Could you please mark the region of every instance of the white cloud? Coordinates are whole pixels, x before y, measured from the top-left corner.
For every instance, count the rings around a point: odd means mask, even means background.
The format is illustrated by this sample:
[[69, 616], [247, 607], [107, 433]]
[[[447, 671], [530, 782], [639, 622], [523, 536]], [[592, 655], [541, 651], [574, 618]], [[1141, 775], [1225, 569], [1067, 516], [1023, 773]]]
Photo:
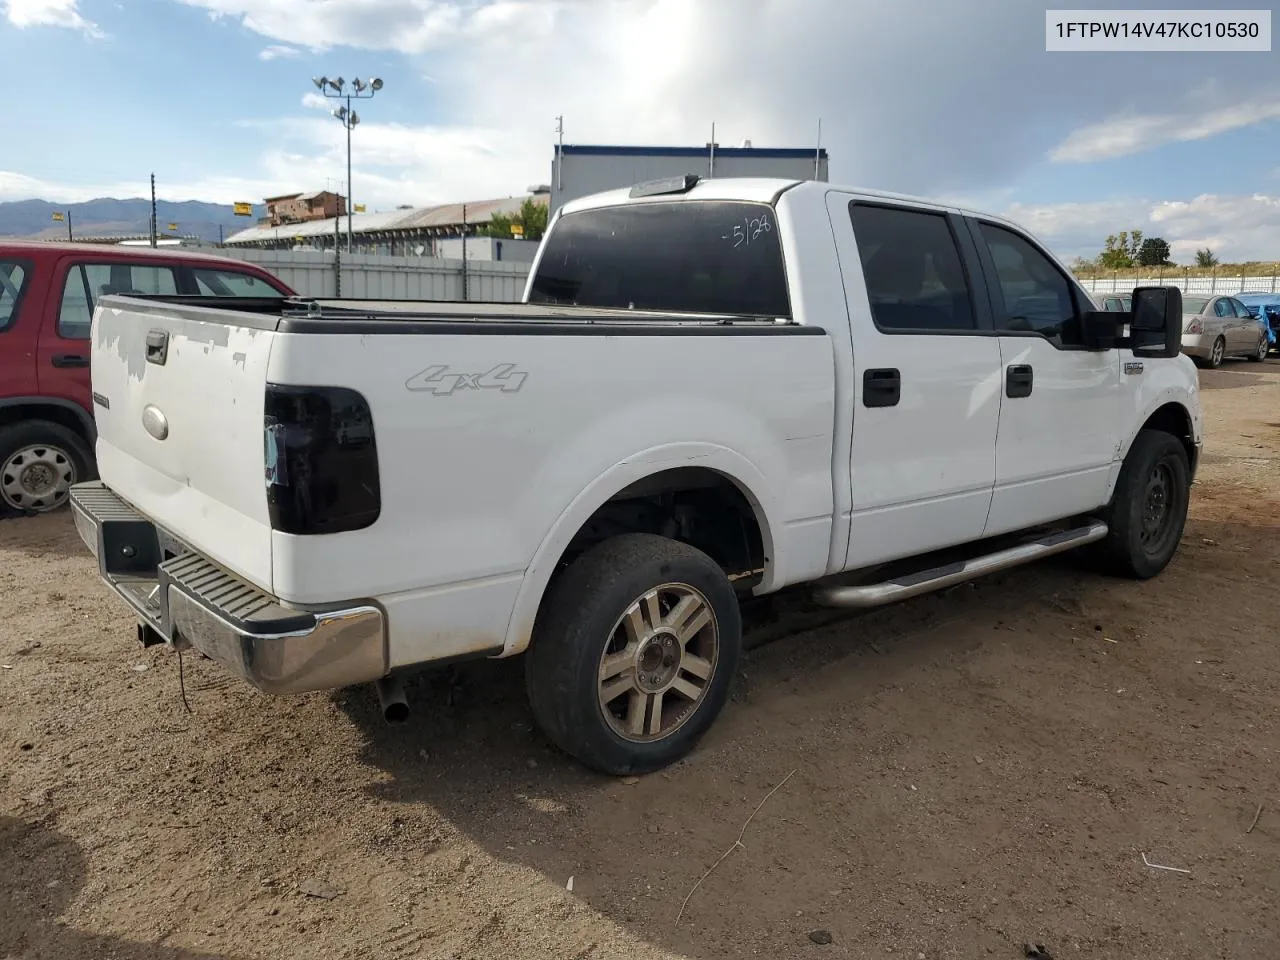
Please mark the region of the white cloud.
[[[1043, 14], [1023, 0], [974, 0], [942, 5], [933, 0], [526, 0], [174, 0], [206, 12], [212, 21], [254, 34], [263, 50], [334, 51], [322, 70], [385, 71], [387, 87], [359, 109], [362, 123], [352, 132], [354, 200], [374, 208], [516, 194], [551, 177], [555, 114], [565, 115], [567, 143], [703, 144], [714, 121], [719, 142], [729, 145], [749, 136], [757, 146], [812, 146], [819, 116], [834, 180], [928, 196], [967, 195], [978, 209], [1003, 209], [1024, 196], [1010, 186], [1051, 152], [1062, 161], [1129, 153], [1144, 145], [1239, 128], [1270, 116], [1275, 75], [1227, 57], [1168, 58], [1153, 54], [1090, 58], [1046, 55], [1038, 43], [1006, 43], [1008, 37], [1042, 34]], [[228, 174], [160, 188], [209, 191], [211, 200], [256, 200], [265, 194], [340, 185], [346, 178], [345, 133], [327, 113], [334, 104], [312, 91], [290, 115], [241, 124], [236, 140], [254, 153]], [[1021, 208], [1056, 247], [1096, 253], [1107, 233], [1150, 221], [1155, 200]], [[1189, 238], [1217, 234], [1179, 219]], [[1209, 169], [1196, 192], [1222, 188]], [[206, 157], [218, 156], [219, 144], [193, 140]], [[1157, 96], [1170, 112], [1156, 116], [1148, 106]], [[1079, 182], [1086, 170], [1062, 171]]]
[[1280, 99], [1269, 97], [1245, 102], [1220, 103], [1198, 110], [1179, 113], [1151, 114], [1120, 114], [1074, 131], [1049, 153], [1050, 159], [1057, 162], [1084, 163], [1115, 158], [1150, 150], [1171, 143], [1205, 139], [1280, 117]]
[[[1004, 44], [1002, 38], [1043, 32], [1043, 15], [1021, 0], [971, 0], [963, 5], [911, 0], [888, 4], [867, 0], [377, 0], [182, 0], [279, 44], [319, 51], [341, 47], [353, 70], [366, 70], [361, 53], [399, 53], [410, 59], [414, 78], [430, 73], [439, 123], [504, 131], [502, 148], [525, 163], [523, 179], [548, 176], [552, 116], [564, 114], [570, 142], [704, 143], [713, 121], [723, 144], [749, 137], [758, 145], [812, 145], [819, 116], [835, 177], [882, 188], [925, 194], [998, 189], [1053, 150], [1060, 160], [1135, 149], [1134, 135], [1143, 143], [1255, 122], [1275, 81], [1264, 71], [1230, 67], [1213, 55], [1192, 59], [1138, 54], [1092, 60], [1048, 55], [1035, 43]], [[1194, 90], [1214, 109], [1150, 118], [1137, 109], [1154, 89], [1170, 104]], [[383, 97], [413, 96], [390, 83]], [[377, 116], [377, 102], [362, 115]]]
[[35, 26], [51, 26], [71, 29], [80, 31], [91, 37], [102, 38], [104, 35], [98, 25], [84, 18], [79, 11], [77, 0], [4, 0], [3, 11], [10, 23], [19, 28], [25, 28]]
[[278, 59], [295, 59], [301, 56], [301, 52], [298, 48], [287, 45], [277, 44], [271, 44], [260, 51], [258, 56], [260, 60], [267, 61]]
[[1069, 203], [1046, 205], [1012, 204], [1003, 213], [1038, 235], [1058, 254], [1068, 259], [1078, 255], [1092, 257], [1102, 250], [1107, 235], [1123, 230], [1141, 229], [1147, 237], [1159, 236], [1170, 243], [1173, 261], [1183, 263], [1193, 260], [1195, 250], [1210, 246], [1224, 263], [1275, 258], [1280, 254], [1280, 195], [1222, 195], [1204, 194], [1188, 200], [1163, 200], [1124, 199], [1091, 203]]
[[308, 0], [180, 0], [190, 5], [206, 9], [211, 16], [238, 19], [246, 28], [265, 37], [318, 50], [342, 46], [374, 50], [392, 50], [410, 54], [423, 53], [451, 43], [504, 35], [517, 36], [550, 25], [558, 7], [581, 5], [581, 0], [392, 0], [380, 0], [375, 4], [362, 0], [335, 0], [325, 3], [313, 3]]

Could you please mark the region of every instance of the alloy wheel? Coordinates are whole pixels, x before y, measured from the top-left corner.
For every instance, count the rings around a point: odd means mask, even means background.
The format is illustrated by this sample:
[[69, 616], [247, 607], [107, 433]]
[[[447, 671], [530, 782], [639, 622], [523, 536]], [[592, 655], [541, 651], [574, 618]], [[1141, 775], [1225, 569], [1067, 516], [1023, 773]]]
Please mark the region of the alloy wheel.
[[47, 512], [61, 507], [69, 499], [71, 486], [76, 483], [76, 467], [69, 454], [55, 445], [37, 444], [24, 447], [16, 451], [0, 469], [0, 497], [8, 507], [20, 511]]
[[688, 584], [670, 583], [653, 588], [633, 602], [614, 626], [600, 661], [597, 691], [601, 712], [615, 734], [631, 742], [650, 742], [669, 736], [689, 719], [706, 696], [719, 659], [719, 631], [713, 607], [702, 593]]

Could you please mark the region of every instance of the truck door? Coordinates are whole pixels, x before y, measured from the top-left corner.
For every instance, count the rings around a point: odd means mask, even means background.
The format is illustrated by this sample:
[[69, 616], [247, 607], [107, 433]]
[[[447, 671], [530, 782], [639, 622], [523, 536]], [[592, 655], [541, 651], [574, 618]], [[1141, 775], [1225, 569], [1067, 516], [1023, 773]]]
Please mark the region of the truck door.
[[984, 535], [993, 536], [1091, 511], [1106, 503], [1109, 475], [1120, 444], [1121, 408], [1120, 350], [1091, 351], [1069, 342], [1073, 317], [1094, 307], [1082, 289], [1031, 239], [1005, 225], [974, 219], [967, 221], [980, 255], [993, 307], [1002, 367], [1000, 382], [1001, 408], [996, 446], [995, 488]]
[[990, 504], [995, 474], [995, 446], [1000, 406], [1000, 354], [984, 292], [972, 278], [976, 263], [972, 240], [955, 214], [907, 203], [871, 201], [831, 194], [828, 207], [834, 229], [848, 310], [853, 352], [850, 534], [845, 567], [852, 569], [975, 540], [981, 537]]

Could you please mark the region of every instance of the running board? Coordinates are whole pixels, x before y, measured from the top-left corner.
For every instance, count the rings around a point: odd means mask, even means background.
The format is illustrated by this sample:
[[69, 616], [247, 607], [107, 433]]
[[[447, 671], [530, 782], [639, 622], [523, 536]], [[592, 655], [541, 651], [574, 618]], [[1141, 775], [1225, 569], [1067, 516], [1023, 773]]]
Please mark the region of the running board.
[[833, 607], [864, 608], [877, 607], [939, 590], [989, 574], [1002, 571], [1102, 540], [1109, 532], [1106, 523], [1096, 522], [1088, 526], [1054, 533], [1033, 541], [968, 560], [953, 563], [907, 575], [880, 583], [855, 586], [831, 586], [816, 589], [814, 599], [820, 604]]

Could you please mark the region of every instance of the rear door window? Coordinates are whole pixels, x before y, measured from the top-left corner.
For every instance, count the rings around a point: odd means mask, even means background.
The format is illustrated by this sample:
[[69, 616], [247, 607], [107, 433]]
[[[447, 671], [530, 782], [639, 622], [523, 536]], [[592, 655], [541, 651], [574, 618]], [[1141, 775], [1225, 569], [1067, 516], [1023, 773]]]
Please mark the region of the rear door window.
[[969, 287], [957, 243], [945, 215], [928, 211], [859, 204], [856, 200], [849, 208], [874, 323], [883, 332], [930, 331], [943, 333], [970, 331], [977, 327]]
[[17, 318], [17, 308], [26, 283], [27, 271], [23, 264], [12, 261], [0, 261], [0, 332], [6, 330]]
[[57, 327], [59, 336], [71, 339], [83, 339], [89, 336], [92, 316], [98, 297], [110, 294], [177, 294], [176, 276], [172, 267], [124, 263], [75, 263], [68, 270], [59, 311]]
[[205, 296], [236, 297], [267, 297], [279, 295], [279, 291], [261, 278], [245, 272], [192, 267], [192, 272], [199, 294]]
[[791, 314], [785, 268], [773, 208], [765, 204], [722, 201], [680, 201], [630, 204], [563, 215], [547, 236], [528, 298], [532, 303], [577, 305], [601, 308], [789, 318]]

